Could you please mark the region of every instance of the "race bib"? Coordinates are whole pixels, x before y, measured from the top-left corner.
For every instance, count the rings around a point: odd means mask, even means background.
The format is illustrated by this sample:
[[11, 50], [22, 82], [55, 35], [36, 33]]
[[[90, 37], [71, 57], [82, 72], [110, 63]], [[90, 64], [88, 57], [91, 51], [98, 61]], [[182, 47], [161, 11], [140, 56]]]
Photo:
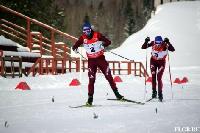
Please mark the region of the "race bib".
[[102, 43], [102, 41], [97, 41], [97, 42], [89, 44], [85, 44], [83, 45], [86, 50], [87, 53], [90, 54], [94, 54], [98, 52], [103, 50]]

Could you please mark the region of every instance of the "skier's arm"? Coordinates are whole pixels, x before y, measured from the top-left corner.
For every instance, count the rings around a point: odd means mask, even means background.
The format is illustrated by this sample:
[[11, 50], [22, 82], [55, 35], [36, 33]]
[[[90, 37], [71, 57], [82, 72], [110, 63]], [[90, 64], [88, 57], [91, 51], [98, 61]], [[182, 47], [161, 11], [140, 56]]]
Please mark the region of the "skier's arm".
[[147, 49], [147, 48], [152, 46], [153, 45], [153, 41], [150, 43], [146, 42], [142, 45], [141, 49]]
[[170, 42], [169, 44], [168, 42], [168, 50], [172, 52], [176, 51], [175, 50], [175, 49]]
[[72, 47], [73, 51], [76, 50], [79, 46], [83, 44], [83, 37], [81, 36], [78, 40]]
[[111, 43], [111, 41], [101, 34], [99, 32], [98, 37], [100, 42], [101, 40], [103, 42], [103, 46], [106, 47], [110, 45]]
[[150, 39], [148, 36], [146, 39], [145, 37], [145, 41], [141, 48], [143, 49], [147, 49], [148, 47], [152, 46], [153, 42], [149, 43], [147, 43], [151, 40]]
[[176, 51], [175, 50], [175, 49], [169, 41], [169, 39], [167, 38], [165, 38], [164, 41], [167, 45], [167, 49], [172, 52]]

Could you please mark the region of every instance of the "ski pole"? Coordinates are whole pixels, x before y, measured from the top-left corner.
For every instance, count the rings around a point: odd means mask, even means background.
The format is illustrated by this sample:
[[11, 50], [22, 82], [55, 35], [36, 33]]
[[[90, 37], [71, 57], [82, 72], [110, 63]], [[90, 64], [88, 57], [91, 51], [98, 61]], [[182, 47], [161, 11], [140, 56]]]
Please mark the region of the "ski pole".
[[77, 52], [83, 59], [87, 60], [81, 53], [77, 51]]
[[115, 53], [111, 51], [107, 51], [109, 52], [120, 57], [130, 61], [133, 61], [134, 63], [134, 60], [129, 59], [125, 57]]
[[[145, 77], [145, 84], [144, 97], [145, 102], [146, 100], [146, 96], [147, 92], [146, 85], [146, 74]], [[148, 45], [147, 43], [146, 54], [146, 59], [145, 64], [146, 70], [147, 72], [147, 51]]]
[[170, 62], [168, 50], [167, 51], [168, 59], [169, 68], [169, 72], [170, 80], [171, 88], [172, 100], [174, 96], [172, 86], [172, 82], [171, 73]]

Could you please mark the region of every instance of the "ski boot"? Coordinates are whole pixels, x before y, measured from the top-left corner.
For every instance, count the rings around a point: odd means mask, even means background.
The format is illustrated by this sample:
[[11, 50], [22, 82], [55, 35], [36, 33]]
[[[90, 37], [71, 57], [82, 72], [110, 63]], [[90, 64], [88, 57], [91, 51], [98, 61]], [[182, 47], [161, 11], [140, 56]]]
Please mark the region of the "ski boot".
[[152, 99], [157, 98], [157, 91], [153, 89], [152, 94]]
[[120, 95], [118, 91], [118, 89], [114, 89], [113, 91], [115, 95], [118, 100], [123, 100], [124, 98], [124, 96]]
[[159, 92], [158, 95], [159, 101], [162, 102], [163, 100], [163, 96], [162, 92]]
[[86, 106], [90, 107], [91, 105], [92, 107], [93, 97], [94, 96], [88, 96], [88, 101], [86, 102]]

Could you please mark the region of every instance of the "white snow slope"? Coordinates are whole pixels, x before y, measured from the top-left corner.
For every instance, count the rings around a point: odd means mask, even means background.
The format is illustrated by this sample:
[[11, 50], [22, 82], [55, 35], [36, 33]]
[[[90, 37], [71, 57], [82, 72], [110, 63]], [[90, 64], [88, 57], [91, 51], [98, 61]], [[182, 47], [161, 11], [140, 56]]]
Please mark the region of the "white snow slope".
[[[74, 87], [70, 87], [69, 84], [73, 78], [79, 78], [79, 73], [70, 73], [63, 75], [47, 75], [32, 77], [27, 77], [11, 79], [0, 78], [0, 133], [152, 133], [195, 132], [200, 132], [200, 70], [200, 66], [197, 60], [199, 48], [198, 43], [199, 34], [200, 6], [200, 2], [181, 2], [179, 3], [173, 3], [160, 6], [156, 14], [148, 23], [143, 30], [133, 35], [127, 39], [121, 47], [115, 50], [118, 54], [122, 54], [128, 58], [144, 60], [145, 56], [145, 51], [140, 49], [144, 39], [147, 35], [152, 38], [160, 32], [165, 36], [169, 37], [171, 41], [176, 49], [175, 53], [170, 53], [171, 64], [173, 69], [172, 74], [172, 78], [178, 77], [180, 78], [187, 76], [190, 81], [186, 84], [180, 85], [174, 84], [171, 92], [168, 70], [167, 67], [163, 77], [164, 89], [163, 87], [164, 102], [162, 103], [155, 101], [146, 103], [145, 105], [138, 105], [131, 103], [105, 100], [108, 98], [115, 98], [107, 82], [102, 74], [97, 74], [97, 77], [95, 86], [94, 105], [102, 105], [97, 107], [87, 108], [79, 108], [73, 109], [68, 107], [71, 106], [85, 104], [87, 97], [87, 84], [88, 82], [87, 73], [82, 74], [81, 86]], [[132, 75], [121, 75], [123, 82], [117, 84], [120, 93], [131, 100], [144, 101], [144, 78], [136, 77]], [[20, 81], [25, 81], [30, 86], [31, 90], [27, 91], [14, 90], [17, 85]], [[147, 84], [147, 97], [151, 97], [151, 84]], [[172, 99], [172, 91], [174, 95], [174, 99]], [[51, 102], [54, 96], [55, 101]], [[182, 27], [177, 27], [179, 23]], [[98, 116], [94, 118], [94, 114]]]
[[[200, 64], [198, 60], [198, 54], [200, 47], [199, 43], [200, 31], [200, 0], [195, 2], [177, 2], [165, 4], [161, 6], [158, 6], [154, 16], [151, 18], [143, 29], [135, 34], [131, 35], [121, 46], [113, 51], [120, 55], [124, 56], [131, 59], [145, 63], [146, 50], [142, 50], [141, 47], [146, 37], [149, 36], [151, 40], [154, 40], [155, 36], [160, 35], [164, 38], [164, 37], [168, 37], [175, 48], [176, 52], [172, 54], [170, 52], [170, 58], [172, 65], [177, 67], [190, 66], [199, 66]], [[122, 59], [115, 56], [109, 54], [106, 59], [112, 59], [116, 57], [117, 61]], [[148, 52], [148, 57], [150, 57], [150, 48]]]

